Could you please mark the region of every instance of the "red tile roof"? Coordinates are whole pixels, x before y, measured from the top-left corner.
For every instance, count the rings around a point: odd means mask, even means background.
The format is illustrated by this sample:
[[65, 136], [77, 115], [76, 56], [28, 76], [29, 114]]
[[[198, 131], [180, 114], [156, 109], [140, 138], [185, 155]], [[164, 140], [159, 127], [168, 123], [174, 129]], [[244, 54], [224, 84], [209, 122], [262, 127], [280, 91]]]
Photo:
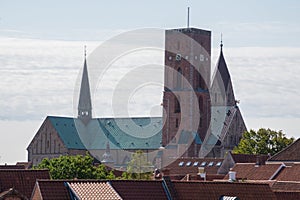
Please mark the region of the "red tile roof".
[[2, 200], [7, 199], [14, 199], [27, 200], [28, 198], [22, 194], [18, 192], [18, 191], [13, 188], [10, 188], [10, 189], [1, 193], [0, 194], [0, 198], [1, 200], [4, 199]]
[[167, 199], [167, 195], [163, 187], [162, 181], [146, 181], [140, 180], [142, 181], [128, 180], [112, 180], [114, 181], [110, 181], [110, 183], [114, 189], [118, 192], [122, 199], [129, 200], [142, 200], [140, 199], [147, 200], [151, 200], [153, 199], [158, 200], [162, 199], [163, 200]]
[[84, 182], [70, 182], [69, 185], [72, 190], [76, 195], [78, 197], [83, 200], [96, 199], [115, 200], [120, 200], [122, 199], [119, 195], [108, 182], [95, 182], [88, 181]]
[[292, 164], [288, 166], [285, 167], [276, 178], [276, 180], [281, 181], [300, 181], [300, 163], [296, 164]]
[[287, 200], [294, 199], [292, 200], [300, 199], [300, 193], [296, 192], [275, 192], [277, 191], [274, 192], [278, 200]]
[[[279, 170], [283, 168], [285, 166], [281, 163], [275, 164], [269, 164], [256, 166], [255, 163], [238, 163], [233, 167], [232, 171], [235, 171], [236, 173], [236, 179], [255, 180], [270, 180], [275, 177]], [[227, 174], [224, 179], [228, 179], [229, 177], [229, 175]]]
[[9, 189], [10, 188], [14, 188], [19, 192], [24, 195], [28, 198], [30, 198], [36, 181], [38, 179], [48, 179], [50, 178], [49, 171], [47, 170], [24, 170], [10, 169], [12, 170], [5, 169], [1, 169], [0, 172], [0, 192], [2, 192]]
[[294, 162], [300, 161], [300, 138], [299, 138], [290, 145], [270, 158], [269, 161], [296, 161]]
[[272, 199], [276, 200], [276, 196], [271, 190], [268, 184], [241, 183], [217, 182], [195, 182], [173, 181], [173, 184], [177, 192], [178, 199], [182, 200], [189, 199], [199, 199], [204, 200], [219, 199], [223, 196], [238, 197], [239, 199], [256, 200], [265, 199], [272, 200]]
[[[217, 174], [217, 172], [219, 168], [220, 167], [215, 165], [218, 163], [220, 163], [219, 164], [223, 162], [223, 159], [205, 158], [180, 158], [176, 160], [166, 167], [169, 169], [170, 176], [178, 175], [182, 175], [184, 176], [188, 174], [195, 175], [198, 173], [198, 166], [199, 168], [201, 164], [205, 162], [204, 171], [205, 169], [206, 174]], [[208, 165], [211, 163], [213, 165]], [[182, 164], [182, 166], [179, 165]]]
[[3, 169], [25, 169], [25, 165], [0, 165], [0, 170]]
[[268, 155], [257, 155], [241, 154], [234, 154], [230, 152], [231, 155], [235, 163], [256, 163], [259, 159], [259, 161], [264, 162], [268, 159]]
[[[67, 180], [38, 180], [36, 183], [35, 189], [36, 191], [33, 191], [33, 195], [34, 195], [34, 192], [39, 193], [40, 193], [41, 196], [43, 200], [69, 200], [70, 198], [69, 193], [66, 186], [65, 185], [65, 181]], [[33, 196], [31, 200], [35, 200], [40, 199], [36, 196]]]
[[276, 181], [275, 183], [271, 185], [271, 189], [274, 191], [279, 192], [298, 192], [300, 195], [300, 182], [292, 181]]

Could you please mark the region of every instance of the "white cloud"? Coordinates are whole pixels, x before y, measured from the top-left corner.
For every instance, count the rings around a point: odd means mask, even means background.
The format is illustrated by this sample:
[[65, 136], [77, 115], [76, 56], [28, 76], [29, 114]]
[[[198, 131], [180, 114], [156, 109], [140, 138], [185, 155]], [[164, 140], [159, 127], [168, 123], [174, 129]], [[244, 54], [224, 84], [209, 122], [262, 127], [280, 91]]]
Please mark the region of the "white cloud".
[[[77, 94], [74, 90], [78, 76], [83, 64], [83, 46], [87, 44], [89, 52], [97, 46], [99, 42], [41, 40], [6, 38], [0, 37], [0, 89], [1, 93], [0, 104], [0, 123], [3, 133], [11, 133], [12, 137], [18, 137], [21, 144], [15, 151], [23, 152], [44, 118], [48, 115], [74, 116], [73, 101]], [[281, 129], [294, 136], [298, 135], [295, 131], [300, 129], [299, 121], [300, 115], [300, 91], [298, 87], [300, 83], [300, 48], [279, 47], [275, 48], [254, 47], [244, 48], [224, 48], [224, 53], [234, 86], [236, 98], [241, 100], [240, 107], [244, 115], [248, 128], [259, 128], [259, 126], [267, 126], [278, 130]], [[95, 92], [93, 108], [96, 116], [111, 116], [112, 97], [115, 85], [121, 80], [123, 75], [129, 72], [141, 63], [162, 64], [162, 55], [153, 56], [155, 53], [138, 54], [118, 61], [105, 77], [105, 82]], [[133, 88], [128, 107], [131, 116], [135, 115], [157, 115], [161, 110], [159, 106], [162, 98], [162, 88], [154, 84], [141, 89]], [[142, 73], [139, 78], [155, 77], [159, 74], [158, 79], [163, 80], [163, 70], [158, 71], [152, 70], [157, 74]], [[215, 66], [220, 49], [213, 49], [212, 65]], [[13, 129], [12, 126], [26, 126], [26, 129]], [[24, 120], [34, 121], [31, 125], [24, 124]], [[10, 162], [8, 158], [1, 155], [3, 161]], [[22, 160], [18, 155], [15, 159]], [[5, 143], [1, 145], [5, 150]], [[258, 123], [263, 121], [267, 123]], [[23, 141], [27, 142], [25, 146]], [[10, 144], [12, 142], [4, 142]]]

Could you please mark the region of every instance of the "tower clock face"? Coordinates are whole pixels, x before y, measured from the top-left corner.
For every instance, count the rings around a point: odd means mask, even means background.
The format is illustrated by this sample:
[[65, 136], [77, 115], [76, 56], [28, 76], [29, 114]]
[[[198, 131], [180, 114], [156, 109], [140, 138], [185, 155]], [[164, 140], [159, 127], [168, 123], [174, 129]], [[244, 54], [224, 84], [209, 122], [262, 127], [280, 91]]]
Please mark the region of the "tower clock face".
[[181, 54], [176, 54], [176, 61], [180, 61], [181, 59]]

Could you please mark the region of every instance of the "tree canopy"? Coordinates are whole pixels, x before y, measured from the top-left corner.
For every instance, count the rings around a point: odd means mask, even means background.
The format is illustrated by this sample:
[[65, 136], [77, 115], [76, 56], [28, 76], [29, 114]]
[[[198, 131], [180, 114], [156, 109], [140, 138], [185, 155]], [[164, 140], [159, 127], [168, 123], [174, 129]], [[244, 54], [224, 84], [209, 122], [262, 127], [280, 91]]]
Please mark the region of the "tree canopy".
[[108, 171], [105, 166], [101, 164], [97, 166], [93, 165], [94, 160], [88, 153], [84, 156], [80, 155], [72, 156], [61, 156], [57, 158], [47, 159], [49, 158], [43, 159], [41, 163], [34, 168], [39, 169], [48, 169], [50, 173], [51, 179], [75, 179], [73, 178], [82, 179], [114, 179], [115, 177], [112, 171]]
[[151, 177], [153, 169], [152, 164], [148, 162], [146, 157], [143, 151], [139, 150], [132, 154], [131, 159], [128, 163], [127, 167], [127, 171], [122, 174], [122, 178], [125, 179], [151, 179]]
[[278, 152], [280, 151], [289, 145], [294, 141], [294, 137], [288, 138], [287, 138], [285, 134], [280, 130], [281, 131], [273, 131], [275, 130], [261, 128], [256, 132], [253, 130], [247, 131], [244, 133], [242, 138], [238, 146], [233, 149], [234, 154], [235, 153], [252, 154], [268, 154], [273, 155]]

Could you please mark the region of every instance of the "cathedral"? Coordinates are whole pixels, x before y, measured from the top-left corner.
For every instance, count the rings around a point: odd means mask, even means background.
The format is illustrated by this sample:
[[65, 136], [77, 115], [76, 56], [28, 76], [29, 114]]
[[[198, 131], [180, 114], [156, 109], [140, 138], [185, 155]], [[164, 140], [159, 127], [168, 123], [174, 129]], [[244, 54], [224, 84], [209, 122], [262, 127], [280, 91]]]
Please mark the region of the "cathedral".
[[28, 161], [36, 165], [44, 158], [53, 158], [62, 155], [85, 155], [87, 150], [96, 160], [119, 169], [124, 168], [134, 152], [141, 150], [146, 153], [147, 159], [154, 167], [161, 168], [169, 162], [170, 158], [175, 159], [181, 157], [223, 157], [227, 151], [232, 150], [239, 142], [246, 127], [234, 95], [232, 83], [223, 53], [223, 45], [221, 41], [220, 53], [212, 79], [211, 77], [211, 31], [194, 28], [169, 29], [165, 31], [164, 80], [164, 87], [162, 103], [163, 112], [162, 117], [112, 118], [92, 118], [92, 105], [89, 81], [88, 64], [85, 57], [83, 68], [78, 105], [78, 115], [74, 117], [47, 116], [28, 147]]

